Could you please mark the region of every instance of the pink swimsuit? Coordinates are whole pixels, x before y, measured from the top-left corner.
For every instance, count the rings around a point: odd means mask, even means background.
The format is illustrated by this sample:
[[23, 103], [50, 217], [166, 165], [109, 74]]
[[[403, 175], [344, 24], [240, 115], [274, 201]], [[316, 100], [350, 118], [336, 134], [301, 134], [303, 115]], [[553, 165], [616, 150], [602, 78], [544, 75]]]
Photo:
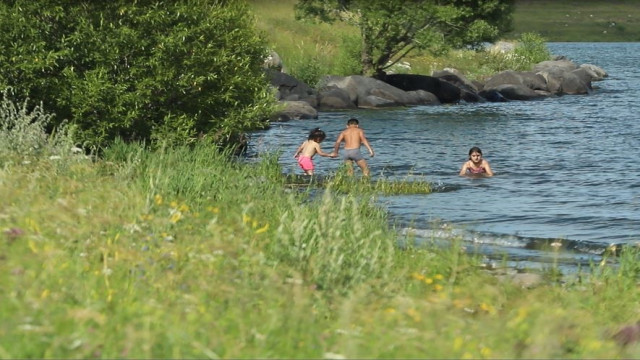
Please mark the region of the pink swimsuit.
[[485, 168], [481, 166], [482, 167], [477, 168], [467, 167], [467, 172], [474, 174], [479, 174], [484, 173], [486, 172]]
[[311, 158], [306, 156], [299, 156], [297, 160], [300, 167], [305, 171], [313, 170], [314, 169], [314, 165]]

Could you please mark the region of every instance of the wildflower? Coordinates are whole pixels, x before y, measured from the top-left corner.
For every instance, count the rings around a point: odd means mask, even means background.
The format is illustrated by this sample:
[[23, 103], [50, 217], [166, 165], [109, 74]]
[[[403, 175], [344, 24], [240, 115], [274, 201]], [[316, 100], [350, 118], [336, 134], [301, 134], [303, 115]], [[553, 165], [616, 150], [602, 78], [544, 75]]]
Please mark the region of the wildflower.
[[267, 231], [269, 227], [269, 224], [268, 223], [261, 228], [256, 230], [255, 233], [255, 234], [259, 234], [263, 233]]
[[433, 283], [433, 279], [431, 278], [425, 278], [424, 281], [426, 284], [431, 284]]
[[439, 284], [435, 284], [434, 286], [434, 290], [437, 291], [441, 291], [443, 290], [443, 286]]
[[177, 211], [173, 213], [170, 218], [170, 222], [175, 224], [176, 223], [182, 218], [182, 213], [178, 211]]
[[243, 223], [246, 224], [252, 219], [247, 215], [245, 214], [241, 215], [243, 216]]
[[157, 194], [156, 194], [154, 198], [155, 204], [157, 205], [161, 205], [163, 203], [163, 199], [161, 195]]
[[453, 350], [457, 350], [456, 351], [461, 349], [464, 343], [464, 341], [462, 337], [456, 337], [454, 340], [453, 346]]
[[178, 205], [179, 204], [175, 201], [172, 201], [170, 204], [171, 207], [175, 209], [177, 209]]
[[22, 229], [14, 227], [14, 228], [9, 229], [4, 232], [7, 237], [11, 240], [14, 240], [24, 234], [24, 232]]
[[210, 206], [206, 209], [214, 214], [218, 214], [220, 212], [219, 208]]
[[416, 272], [413, 272], [411, 276], [415, 279], [421, 281], [425, 279], [425, 276]]
[[490, 348], [486, 347], [482, 347], [481, 351], [480, 349], [480, 354], [485, 358], [490, 358], [491, 356], [491, 352]]
[[435, 274], [437, 275], [434, 275], [434, 279], [438, 280], [442, 280], [444, 279], [443, 275], [439, 274]]
[[415, 309], [411, 308], [407, 310], [407, 314], [416, 322], [418, 322], [421, 320], [420, 315]]
[[189, 207], [185, 204], [183, 204], [177, 209], [181, 212], [187, 212], [189, 211]]

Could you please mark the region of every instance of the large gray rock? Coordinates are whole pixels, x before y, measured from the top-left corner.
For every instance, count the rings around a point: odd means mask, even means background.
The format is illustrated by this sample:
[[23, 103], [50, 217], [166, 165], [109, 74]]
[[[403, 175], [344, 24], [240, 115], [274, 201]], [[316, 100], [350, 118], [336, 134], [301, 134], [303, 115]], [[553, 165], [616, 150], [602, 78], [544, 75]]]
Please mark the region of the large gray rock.
[[575, 70], [578, 66], [572, 61], [563, 59], [561, 60], [554, 60], [544, 61], [534, 65], [533, 70], [535, 72], [548, 71], [552, 69], [558, 69], [566, 72]]
[[416, 94], [408, 94], [407, 92], [378, 79], [357, 75], [344, 77], [336, 76], [327, 76], [322, 79], [319, 84], [320, 87], [336, 87], [345, 91], [349, 96], [350, 101], [354, 103], [357, 107], [382, 107], [412, 105], [419, 105], [415, 102], [423, 100], [427, 102], [421, 104], [433, 104], [433, 99], [425, 96], [416, 96]]
[[547, 91], [548, 89], [545, 79], [542, 75], [532, 72], [519, 72], [511, 70], [507, 70], [494, 75], [485, 82], [483, 89], [486, 90], [494, 89], [499, 86], [508, 84], [515, 85], [521, 85], [533, 90], [538, 90]]
[[561, 84], [562, 92], [564, 94], [574, 95], [583, 94], [588, 94], [591, 89], [590, 81], [589, 83], [585, 82], [581, 76], [583, 74], [579, 72], [577, 73], [573, 71], [564, 73]]
[[584, 64], [580, 65], [580, 68], [585, 68], [589, 70], [595, 74], [595, 77], [592, 78], [592, 81], [599, 81], [604, 80], [604, 78], [608, 77], [608, 73], [606, 71], [599, 67], [595, 65], [589, 64]]
[[537, 92], [531, 89], [524, 85], [518, 84], [503, 84], [497, 86], [493, 88], [501, 94], [504, 98], [511, 100], [533, 100], [542, 98], [543, 94]]
[[278, 103], [282, 106], [282, 110], [278, 111], [276, 115], [275, 114], [276, 118], [282, 121], [290, 119], [318, 119], [318, 114], [317, 110], [308, 103], [304, 101], [281, 101]]
[[348, 92], [347, 91], [336, 86], [328, 86], [318, 90], [318, 109], [324, 110], [337, 109], [352, 109], [356, 108], [355, 102], [352, 102]]
[[277, 100], [294, 101], [304, 101], [308, 103], [313, 107], [317, 107], [317, 95], [315, 90], [305, 83], [297, 79], [290, 75], [271, 69], [265, 69], [266, 73], [272, 86], [277, 90], [277, 95], [276, 93]]
[[407, 91], [423, 90], [431, 93], [435, 95], [441, 103], [458, 103], [461, 99], [461, 89], [454, 85], [446, 81], [431, 76], [412, 74], [391, 74], [384, 77], [384, 82], [385, 82], [397, 88]]

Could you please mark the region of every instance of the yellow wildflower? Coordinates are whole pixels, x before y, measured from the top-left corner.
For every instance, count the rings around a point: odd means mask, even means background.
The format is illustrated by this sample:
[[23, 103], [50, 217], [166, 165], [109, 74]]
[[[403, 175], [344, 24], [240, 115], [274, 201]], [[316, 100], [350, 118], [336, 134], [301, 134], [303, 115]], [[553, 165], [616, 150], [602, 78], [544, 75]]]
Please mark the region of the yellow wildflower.
[[262, 228], [256, 230], [255, 233], [256, 234], [260, 234], [266, 232], [269, 228], [269, 224], [264, 225]]
[[161, 205], [163, 203], [163, 199], [161, 195], [157, 194], [156, 194], [154, 198], [156, 205]]
[[177, 211], [173, 213], [170, 218], [170, 222], [175, 224], [176, 223], [182, 218], [182, 216], [181, 212]]
[[415, 279], [421, 281], [425, 279], [424, 275], [420, 274], [416, 272], [413, 272], [411, 276]]

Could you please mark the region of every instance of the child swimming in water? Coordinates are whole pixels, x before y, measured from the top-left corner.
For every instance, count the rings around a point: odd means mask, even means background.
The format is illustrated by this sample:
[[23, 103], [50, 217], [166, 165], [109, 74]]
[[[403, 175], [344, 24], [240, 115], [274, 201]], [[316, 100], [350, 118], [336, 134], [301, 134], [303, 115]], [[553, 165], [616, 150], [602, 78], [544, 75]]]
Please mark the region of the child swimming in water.
[[316, 154], [326, 157], [332, 157], [333, 155], [322, 151], [319, 144], [326, 138], [326, 134], [318, 128], [316, 128], [309, 133], [308, 140], [303, 142], [295, 152], [294, 156], [297, 160], [299, 165], [305, 173], [307, 175], [313, 175], [314, 167], [312, 159]]
[[482, 152], [480, 148], [473, 146], [469, 151], [469, 160], [463, 164], [459, 174], [461, 176], [475, 176], [479, 175], [486, 176], [493, 176], [494, 174], [487, 160], [483, 159]]

